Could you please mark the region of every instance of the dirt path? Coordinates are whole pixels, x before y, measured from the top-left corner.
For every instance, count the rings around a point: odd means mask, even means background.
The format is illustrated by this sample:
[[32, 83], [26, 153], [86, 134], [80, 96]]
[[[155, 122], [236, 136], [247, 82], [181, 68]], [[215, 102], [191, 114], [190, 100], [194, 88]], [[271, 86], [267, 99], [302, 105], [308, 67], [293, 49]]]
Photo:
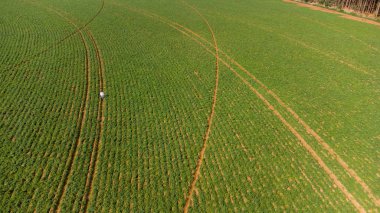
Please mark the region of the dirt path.
[[[84, 125], [86, 118], [86, 112], [87, 104], [89, 99], [90, 81], [90, 55], [89, 47], [87, 43], [81, 30], [78, 31], [86, 52], [85, 57], [85, 68], [86, 82], [86, 86], [80, 112], [81, 112], [79, 120], [79, 127], [75, 142], [71, 150], [67, 161], [65, 165], [69, 165], [67, 169], [63, 176], [62, 184], [60, 185], [56, 195], [54, 198], [55, 202], [50, 209], [49, 212], [61, 212], [61, 205], [68, 186], [68, 181], [73, 172], [73, 168], [74, 160], [78, 154], [78, 150], [77, 149], [81, 142], [80, 138], [83, 130]], [[54, 9], [50, 8], [44, 8], [51, 12], [52, 12], [61, 17], [77, 29], [79, 29], [77, 25], [70, 19], [58, 11]]]
[[200, 151], [195, 171], [193, 175], [193, 179], [190, 185], [188, 193], [186, 199], [184, 208], [184, 212], [187, 213], [189, 209], [193, 194], [194, 193], [197, 181], [200, 175], [200, 171], [203, 161], [205, 153], [207, 146], [207, 142], [209, 138], [211, 132], [212, 122], [214, 117], [217, 98], [218, 87], [219, 83], [219, 51], [217, 42], [214, 31], [208, 21], [200, 12], [197, 8], [189, 4], [185, 1], [182, 1], [185, 5], [195, 11], [208, 27], [210, 33], [211, 33], [214, 44], [215, 53], [214, 55], [216, 60], [215, 63], [215, 84], [212, 102], [211, 110], [208, 118], [207, 127], [205, 134], [203, 138], [203, 145]]
[[328, 13], [340, 15], [340, 17], [356, 21], [373, 25], [380, 27], [380, 23], [376, 21], [368, 19], [355, 16], [340, 12], [334, 10], [321, 7], [309, 4], [296, 1], [292, 0], [282, 0], [287, 3], [292, 3], [298, 5], [298, 6], [308, 8], [313, 10], [320, 11]]
[[[302, 46], [307, 49], [309, 49], [318, 53], [319, 54], [329, 58], [348, 67], [353, 70], [370, 76], [375, 77], [373, 73], [366, 69], [362, 67], [359, 67], [351, 63], [346, 59], [345, 60], [343, 56], [338, 57], [333, 54], [320, 50], [303, 42], [283, 34], [279, 34], [279, 36], [291, 41]], [[183, 26], [178, 23], [172, 21], [160, 16], [146, 11], [140, 11], [142, 10], [138, 11], [137, 11], [145, 14], [149, 16], [158, 18], [161, 21], [167, 24], [170, 24], [175, 25], [183, 29], [191, 34], [192, 34], [207, 44], [211, 46], [214, 45], [206, 39], [202, 37], [202, 36]], [[226, 57], [233, 63], [241, 68], [241, 65], [237, 64], [237, 62], [233, 60], [230, 56], [223, 51], [219, 49], [219, 52]], [[376, 51], [376, 47], [374, 50]]]
[[[87, 212], [89, 202], [93, 192], [93, 181], [96, 176], [96, 171], [99, 154], [99, 148], [102, 143], [103, 130], [104, 124], [104, 119], [105, 101], [99, 98], [98, 105], [98, 115], [97, 119], [98, 123], [98, 132], [96, 140], [95, 139], [93, 143], [92, 150], [89, 167], [88, 172], [86, 178], [86, 182], [85, 186], [86, 188], [85, 193], [82, 199], [85, 204], [81, 208], [81, 212]], [[99, 85], [100, 91], [104, 91], [105, 87], [104, 74], [104, 63], [98, 46], [90, 30], [86, 30], [89, 37], [96, 52], [96, 57], [98, 61], [99, 65], [98, 73], [99, 79]]]
[[241, 65], [233, 59], [226, 55], [227, 58], [241, 70], [246, 73], [246, 74], [263, 88], [284, 108], [291, 114], [293, 118], [295, 118], [298, 123], [301, 124], [308, 134], [315, 138], [318, 143], [341, 165], [343, 169], [350, 174], [350, 176], [354, 178], [357, 183], [361, 185], [363, 189], [376, 206], [379, 206], [379, 200], [374, 194], [367, 184], [360, 178], [354, 170], [350, 168], [346, 162], [323, 140], [304, 120], [300, 118], [298, 114], [291, 108], [284, 103], [277, 95], [277, 94], [270, 90], [260, 81], [246, 69]]
[[353, 16], [346, 14], [345, 14], [341, 16], [343, 18], [356, 21], [369, 24], [378, 26], [379, 27], [380, 27], [380, 23], [375, 21], [364, 18]]
[[[62, 189], [58, 191], [57, 198], [57, 203], [52, 206], [49, 212], [61, 212], [61, 205], [65, 194], [67, 189], [69, 179], [72, 174], [74, 160], [77, 155], [77, 148], [80, 143], [80, 137], [85, 121], [87, 104], [89, 99], [90, 81], [90, 65], [89, 46], [85, 40], [84, 35], [82, 31], [95, 17], [102, 11], [99, 10], [98, 14], [91, 19], [88, 23], [80, 28], [75, 23], [75, 22], [56, 10], [49, 8], [50, 10], [66, 20], [76, 28], [86, 49], [86, 86], [85, 97], [83, 100], [84, 107], [81, 109], [82, 115], [80, 122], [80, 128], [77, 139], [70, 157], [68, 162], [69, 166], [67, 171], [64, 176], [63, 183], [61, 186]], [[99, 153], [99, 144], [101, 144], [102, 134], [103, 136], [104, 114], [105, 102], [99, 99], [98, 106], [98, 118], [99, 124], [97, 138], [93, 144], [93, 150], [91, 154], [89, 169], [88, 173], [86, 177], [86, 182], [87, 194], [84, 194], [83, 199], [85, 203], [84, 207], [81, 205], [81, 211], [83, 207], [85, 212], [87, 212], [88, 202], [91, 195], [92, 191], [93, 180], [95, 176], [97, 161]], [[91, 41], [96, 53], [96, 57], [98, 61], [99, 65], [98, 73], [99, 77], [99, 83], [100, 91], [104, 91], [105, 86], [104, 77], [104, 63], [97, 44], [92, 34], [89, 30], [86, 30], [87, 34], [91, 40]], [[104, 7], [104, 0], [103, 3], [101, 9]]]
[[344, 170], [349, 173], [351, 177], [353, 177], [356, 182], [361, 185], [361, 186], [368, 196], [374, 203], [377, 206], [379, 206], [379, 200], [374, 194], [367, 184], [360, 178], [354, 170], [350, 168], [346, 162], [323, 140], [304, 120], [300, 118], [298, 114], [291, 108], [284, 103], [277, 95], [277, 94], [270, 90], [260, 81], [240, 64], [227, 56], [231, 62], [236, 65], [252, 79], [256, 82], [270, 94], [275, 100], [291, 114], [293, 118], [295, 118], [298, 123], [301, 124], [308, 134], [315, 138], [318, 143], [341, 165]]
[[[320, 145], [341, 165], [344, 170], [349, 173], [351, 177], [353, 177], [358, 184], [360, 184], [363, 189], [376, 206], [380, 206], [380, 201], [375, 195], [370, 188], [357, 174], [354, 170], [350, 168], [346, 162], [321, 138], [303, 119], [301, 119], [295, 111], [284, 103], [273, 91], [269, 90], [267, 86], [260, 81], [245, 68], [224, 52], [220, 49], [219, 52], [226, 57], [229, 61], [235, 65], [257, 83], [264, 89], [283, 107], [291, 114], [293, 118], [295, 118], [298, 123], [302, 125], [308, 134], [315, 138]], [[200, 35], [185, 27], [179, 24], [163, 18], [158, 16], [154, 16], [162, 19], [165, 23], [169, 23], [179, 27], [185, 30], [196, 37], [210, 45], [213, 44], [207, 40]]]
[[304, 121], [289, 107], [274, 93], [272, 91], [268, 91], [280, 104], [282, 106], [297, 120], [297, 122], [301, 124], [305, 129], [309, 135], [313, 136], [322, 147], [333, 157], [350, 176], [353, 177], [356, 182], [361, 185], [361, 186], [367, 195], [373, 202], [376, 206], [380, 206], [380, 201], [375, 195], [369, 187], [357, 174], [354, 170], [350, 168], [346, 162], [324, 141], [308, 124]]
[[5, 71], [7, 71], [16, 69], [20, 66], [22, 65], [30, 62], [37, 57], [48, 51], [53, 49], [58, 46], [59, 46], [65, 41], [73, 36], [77, 34], [80, 34], [81, 30], [85, 29], [102, 11], [104, 7], [104, 0], [102, 0], [102, 4], [96, 14], [83, 25], [79, 27], [77, 26], [76, 25], [76, 30], [70, 33], [64, 37], [45, 48], [42, 49], [38, 52], [12, 66]]
[[318, 143], [341, 165], [343, 169], [350, 174], [350, 176], [354, 178], [356, 182], [360, 184], [366, 193], [374, 203], [375, 205], [379, 206], [379, 200], [374, 194], [367, 184], [360, 178], [354, 170], [350, 168], [346, 162], [323, 140], [304, 120], [300, 118], [298, 114], [291, 108], [284, 103], [277, 95], [277, 94], [270, 90], [260, 81], [246, 69], [241, 65], [233, 59], [228, 56], [226, 56], [232, 63], [239, 67], [239, 69], [246, 73], [246, 74], [263, 88], [284, 108], [291, 114], [293, 118], [295, 118], [298, 123], [301, 124], [308, 134], [315, 138]]
[[[274, 114], [289, 130], [299, 141], [300, 143], [306, 150], [311, 155], [330, 178], [333, 183], [338, 187], [343, 194], [350, 202], [359, 212], [365, 212], [364, 208], [360, 204], [356, 199], [346, 188], [340, 181], [337, 177], [325, 163], [321, 158], [315, 151], [295, 129], [295, 128], [288, 123], [279, 112], [275, 109], [273, 105], [271, 105], [267, 99], [261, 94], [245, 79], [232, 68], [227, 62], [220, 58], [219, 57], [219, 61], [221, 62], [236, 75], [239, 79], [243, 81], [243, 83], [247, 85], [251, 91], [255, 93]], [[215, 53], [208, 47], [193, 36], [187, 32], [175, 25], [169, 23], [165, 23], [178, 31], [187, 36], [191, 39], [196, 42], [206, 50], [206, 51], [215, 56]], [[267, 88], [266, 86], [261, 83], [263, 87]], [[139, 14], [147, 15], [143, 13]], [[155, 17], [149, 16], [147, 16], [153, 18]]]
[[279, 119], [298, 140], [300, 143], [309, 153], [316, 161], [319, 165], [328, 175], [332, 181], [341, 191], [345, 196], [359, 212], [365, 212], [365, 210], [359, 203], [356, 199], [346, 188], [340, 181], [337, 177], [325, 163], [316, 152], [306, 141], [296, 129], [290, 124], [286, 120], [274, 107], [274, 106], [270, 104], [268, 100], [261, 94], [245, 79], [239, 74], [226, 62], [222, 61], [236, 76], [246, 84], [253, 93], [262, 100], [269, 110], [271, 110], [275, 116]]

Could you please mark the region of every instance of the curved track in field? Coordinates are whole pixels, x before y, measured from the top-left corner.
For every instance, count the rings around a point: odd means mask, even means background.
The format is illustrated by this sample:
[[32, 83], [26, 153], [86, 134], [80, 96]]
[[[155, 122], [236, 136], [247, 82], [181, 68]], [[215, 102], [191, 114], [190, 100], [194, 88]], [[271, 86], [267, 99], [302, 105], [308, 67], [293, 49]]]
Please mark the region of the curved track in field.
[[101, 13], [104, 7], [104, 0], [102, 0], [102, 2], [101, 6], [94, 16], [90, 19], [83, 25], [79, 27], [76, 27], [76, 30], [67, 35], [61, 39], [57, 41], [52, 44], [29, 57], [28, 58], [21, 61], [7, 69], [8, 70], [17, 69], [18, 67], [31, 61], [35, 58], [48, 51], [60, 45], [65, 41], [73, 36], [77, 34], [80, 34], [80, 31], [84, 29], [90, 24], [91, 24], [96, 17]]
[[[93, 189], [93, 181], [96, 175], [96, 168], [98, 160], [99, 152], [99, 145], [101, 145], [102, 138], [103, 132], [104, 121], [104, 117], [105, 101], [99, 98], [98, 105], [98, 114], [97, 118], [98, 124], [98, 130], [96, 139], [93, 144], [92, 149], [89, 168], [86, 178], [86, 188], [83, 200], [85, 204], [81, 208], [81, 212], [83, 207], [83, 212], [87, 212], [89, 202], [92, 195]], [[98, 46], [91, 32], [92, 31], [86, 31], [91, 40], [93, 47], [95, 48], [96, 56], [99, 66], [98, 72], [99, 80], [99, 85], [100, 91], [104, 91], [105, 87], [105, 83], [104, 78], [105, 75], [104, 70], [104, 63]]]
[[[360, 177], [334, 150], [334, 149], [329, 146], [320, 135], [307, 124], [297, 113], [280, 99], [278, 95], [271, 90], [263, 83], [259, 80], [240, 64], [237, 62], [222, 50], [219, 49], [219, 52], [229, 60], [232, 64], [236, 65], [239, 69], [245, 73], [253, 80], [280, 104], [283, 108], [287, 110], [294, 119], [300, 124], [301, 124], [305, 131], [315, 139], [328, 153], [333, 158], [337, 161], [340, 165], [363, 189], [376, 206], [379, 206], [380, 201], [375, 195], [370, 188]], [[185, 27], [173, 21], [168, 20], [162, 17], [155, 14], [149, 14], [149, 15], [159, 19], [167, 24], [172, 25], [179, 28], [184, 30], [189, 33], [198, 38], [207, 44], [212, 48], [212, 43], [200, 35]]]
[[82, 140], [80, 140], [86, 118], [86, 112], [87, 104], [89, 99], [90, 83], [90, 52], [89, 47], [86, 41], [83, 33], [75, 23], [74, 21], [68, 18], [64, 15], [58, 11], [51, 8], [46, 9], [53, 12], [65, 20], [77, 29], [78, 34], [79, 33], [81, 40], [86, 52], [85, 57], [85, 63], [86, 83], [86, 87], [82, 103], [81, 111], [81, 115], [79, 119], [80, 126], [79, 127], [75, 142], [72, 149], [70, 151], [68, 159], [65, 165], [69, 165], [63, 176], [63, 180], [59, 187], [57, 194], [54, 198], [54, 202], [49, 212], [60, 212], [61, 205], [68, 186], [68, 180], [72, 174], [74, 161], [77, 155], [77, 149]]
[[[242, 71], [245, 73], [261, 87], [280, 104], [283, 108], [287, 110], [290, 114], [298, 123], [302, 125], [306, 132], [314, 138], [340, 165], [363, 189], [376, 206], [380, 206], [380, 201], [375, 195], [370, 188], [360, 177], [354, 170], [350, 168], [348, 164], [334, 151], [334, 149], [329, 146], [320, 135], [307, 124], [297, 113], [280, 99], [278, 95], [271, 90], [263, 83], [259, 80], [250, 72], [240, 64], [224, 52], [221, 49], [220, 51], [229, 61], [235, 65]], [[178, 24], [176, 24], [192, 34], [211, 45], [211, 43], [198, 34]]]
[[186, 199], [184, 209], [184, 213], [188, 212], [194, 191], [198, 180], [200, 175], [200, 171], [203, 161], [205, 153], [207, 146], [207, 142], [209, 138], [211, 132], [212, 122], [214, 117], [217, 98], [218, 87], [219, 83], [219, 51], [217, 41], [215, 37], [215, 34], [211, 26], [206, 18], [201, 14], [197, 8], [191, 5], [184, 1], [181, 1], [188, 7], [195, 11], [204, 22], [207, 26], [212, 36], [215, 51], [215, 55], [214, 55], [216, 60], [215, 65], [215, 84], [212, 102], [211, 110], [208, 119], [207, 128], [203, 139], [203, 143], [198, 159], [195, 171], [193, 175], [193, 179], [190, 185], [188, 193]]
[[[85, 48], [86, 52], [85, 59], [86, 81], [86, 88], [81, 109], [81, 115], [79, 119], [80, 124], [77, 137], [72, 149], [71, 150], [66, 164], [64, 165], [69, 165], [63, 177], [62, 182], [59, 187], [58, 192], [54, 198], [54, 202], [49, 212], [61, 212], [61, 207], [64, 196], [66, 193], [68, 185], [68, 181], [73, 171], [73, 167], [74, 161], [77, 155], [77, 149], [80, 143], [81, 143], [80, 139], [81, 135], [84, 125], [86, 116], [86, 112], [87, 104], [89, 100], [90, 80], [90, 53], [89, 46], [86, 41], [84, 35], [82, 31], [94, 18], [87, 24], [79, 28], [74, 21], [68, 18], [60, 12], [51, 8], [46, 9], [56, 14], [61, 17], [77, 29], [75, 32], [79, 33], [82, 42]], [[104, 111], [105, 103], [99, 98], [98, 107], [98, 114], [97, 118], [98, 124], [98, 128], [97, 137], [93, 144], [88, 173], [86, 177], [86, 183], [87, 193], [85, 193], [84, 198], [85, 205], [84, 206], [85, 211], [87, 211], [88, 201], [89, 197], [92, 192], [92, 185], [97, 162], [99, 145], [101, 143], [101, 139], [103, 131], [104, 119]], [[99, 78], [99, 87], [100, 91], [104, 91], [104, 63], [100, 53], [99, 49], [95, 40], [92, 34], [89, 30], [86, 30], [87, 34], [91, 40], [91, 41], [96, 53], [96, 56], [99, 66], [98, 74]], [[102, 9], [104, 5], [104, 0], [103, 2]], [[71, 34], [73, 35], [77, 33]]]
[[[196, 8], [192, 8], [200, 15], [207, 25], [215, 43], [212, 43], [198, 34], [179, 24], [163, 18], [162, 22], [166, 24], [189, 37], [200, 45], [216, 58], [216, 72], [215, 85], [210, 115], [208, 118], [207, 128], [203, 140], [203, 145], [201, 149], [194, 174], [186, 200], [184, 211], [187, 212], [190, 205], [195, 186], [200, 174], [200, 170], [204, 157], [207, 146], [207, 141], [211, 132], [212, 120], [214, 116], [218, 89], [219, 69], [219, 60], [229, 69], [257, 96], [261, 99], [264, 103], [285, 126], [294, 134], [301, 144], [318, 163], [322, 169], [323, 169], [351, 203], [360, 211], [364, 211], [363, 207], [358, 203], [355, 197], [351, 195], [337, 177], [329, 168], [320, 157], [299, 133], [274, 107], [270, 102], [253, 87], [253, 84], [248, 81], [232, 68], [230, 63], [236, 65], [239, 69], [245, 73], [279, 103], [283, 108], [287, 110], [294, 119], [301, 124], [308, 134], [314, 137], [319, 144], [337, 161], [356, 182], [360, 184], [366, 193], [377, 206], [379, 206], [379, 201], [368, 186], [340, 157], [320, 136], [287, 105], [273, 92], [235, 60], [218, 48], [214, 33], [208, 22]], [[80, 128], [77, 139], [70, 153], [67, 164], [69, 165], [67, 175], [64, 175], [64, 181], [60, 187], [61, 188], [57, 206], [53, 206], [55, 212], [60, 210], [59, 206], [63, 199], [67, 187], [67, 183], [71, 173], [73, 164], [77, 151], [78, 144], [80, 144], [80, 136], [83, 128], [86, 115], [86, 106], [89, 95], [90, 76], [90, 70], [89, 47], [85, 39], [82, 31], [87, 25], [82, 26], [82, 28], [78, 27], [75, 23], [64, 17], [63, 17], [71, 23], [77, 30], [71, 35], [68, 38], [78, 33], [86, 50], [85, 66], [86, 74], [86, 86], [85, 97], [81, 107], [81, 112], [79, 120]], [[89, 201], [92, 195], [92, 187], [94, 179], [96, 176], [96, 169], [99, 152], [99, 146], [101, 143], [103, 133], [105, 101], [98, 100], [98, 120], [97, 137], [93, 143], [92, 150], [88, 172], [86, 178], [86, 189], [83, 198], [85, 206], [81, 206], [81, 210], [87, 211]], [[91, 32], [87, 30], [87, 33], [95, 50], [97, 60], [99, 64], [99, 86], [101, 91], [104, 91], [104, 63], [97, 44]], [[219, 52], [227, 58], [228, 62], [219, 57]], [[154, 14], [149, 17], [160, 17]], [[215, 48], [214, 52], [211, 48], [211, 47]]]
[[[362, 212], [366, 211], [356, 199], [346, 188], [332, 171], [325, 163], [322, 159], [317, 153], [306, 141], [296, 129], [284, 118], [264, 96], [260, 93], [243, 77], [231, 67], [229, 63], [220, 58], [218, 59], [237, 76], [243, 83], [247, 85], [252, 92], [255, 93], [274, 114], [292, 133], [299, 141], [300, 143], [314, 159], [325, 172], [329, 177], [334, 184], [338, 187], [343, 194], [358, 211]], [[210, 42], [198, 35], [192, 35], [185, 28], [181, 28], [179, 24], [171, 21], [169, 22], [161, 17], [155, 14], [149, 12], [133, 9], [126, 7], [128, 9], [135, 12], [151, 18], [159, 18], [160, 21], [166, 24], [180, 32], [196, 42], [212, 55], [216, 56], [214, 52], [208, 47], [203, 43], [196, 38], [201, 38], [209, 43]], [[256, 82], [260, 82], [259, 85], [268, 91], [269, 94], [276, 95], [251, 74], [250, 78], [253, 78]], [[220, 52], [226, 56], [230, 61], [236, 65], [238, 63], [220, 50]], [[309, 133], [315, 137], [317, 136], [311, 133], [311, 129], [307, 130], [306, 126], [307, 133]], [[238, 68], [241, 69], [243, 68], [239, 63]], [[322, 142], [319, 138], [317, 142]], [[289, 109], [294, 112], [294, 111], [287, 107], [289, 111]], [[291, 114], [294, 116], [296, 114]], [[327, 148], [324, 146], [325, 150]], [[333, 151], [332, 149], [329, 151]], [[336, 155], [332, 157], [336, 157]]]

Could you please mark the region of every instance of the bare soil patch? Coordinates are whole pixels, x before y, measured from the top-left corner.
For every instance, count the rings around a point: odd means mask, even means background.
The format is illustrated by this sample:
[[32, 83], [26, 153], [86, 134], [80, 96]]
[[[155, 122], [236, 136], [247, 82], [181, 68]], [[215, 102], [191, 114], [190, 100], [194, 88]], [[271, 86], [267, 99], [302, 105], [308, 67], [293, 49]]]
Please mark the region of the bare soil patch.
[[380, 27], [380, 23], [373, 20], [368, 19], [355, 16], [347, 14], [330, 9], [317, 6], [305, 3], [295, 1], [291, 0], [282, 0], [285, 2], [289, 3], [293, 3], [301, 7], [303, 7], [318, 11], [320, 11], [328, 13], [340, 15], [340, 17], [347, 19], [356, 21], [373, 25]]

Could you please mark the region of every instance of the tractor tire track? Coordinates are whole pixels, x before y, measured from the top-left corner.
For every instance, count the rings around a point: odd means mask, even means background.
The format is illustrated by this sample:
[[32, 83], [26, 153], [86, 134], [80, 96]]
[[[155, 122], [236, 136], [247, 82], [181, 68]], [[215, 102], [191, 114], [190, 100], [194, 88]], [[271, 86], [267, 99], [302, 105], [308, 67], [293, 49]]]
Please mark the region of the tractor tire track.
[[[219, 61], [221, 62], [241, 80], [258, 98], [262, 100], [269, 110], [271, 110], [273, 113], [292, 134], [297, 138], [300, 143], [305, 149], [314, 159], [318, 164], [325, 172], [331, 180], [340, 190], [350, 203], [360, 212], [365, 212], [365, 209], [361, 205], [356, 199], [346, 188], [340, 181], [338, 178], [317, 153], [306, 141], [296, 129], [288, 122], [286, 120], [274, 107], [274, 106], [270, 104], [268, 100], [260, 93], [243, 77], [235, 70], [225, 61], [219, 57]], [[208, 47], [188, 33], [177, 26], [172, 24], [163, 22], [164, 23], [175, 29], [183, 34], [187, 36], [191, 39], [196, 42], [206, 50], [206, 51], [215, 56], [215, 53]], [[146, 14], [137, 11], [139, 13], [146, 16]], [[136, 10], [130, 10], [136, 12]], [[149, 17], [153, 18], [152, 16], [148, 16]]]
[[324, 141], [319, 134], [314, 131], [296, 112], [282, 101], [278, 96], [278, 95], [271, 90], [263, 83], [259, 80], [250, 72], [237, 62], [225, 53], [221, 51], [222, 54], [230, 61], [234, 64], [241, 70], [245, 73], [253, 80], [257, 83], [271, 95], [283, 108], [287, 110], [294, 119], [304, 128], [306, 132], [314, 138], [340, 165], [363, 189], [376, 206], [380, 206], [380, 201], [375, 195], [370, 188], [360, 177], [354, 170], [350, 168], [348, 164]]
[[[284, 103], [278, 96], [278, 95], [271, 90], [263, 83], [259, 80], [250, 72], [240, 64], [223, 51], [219, 49], [219, 52], [224, 56], [232, 63], [245, 73], [261, 87], [267, 91], [269, 95], [271, 95], [283, 108], [287, 110], [290, 114], [298, 123], [302, 125], [306, 132], [310, 135], [315, 138], [318, 143], [333, 157], [350, 176], [354, 178], [357, 183], [361, 186], [368, 196], [376, 206], [380, 206], [380, 201], [373, 192], [370, 188], [360, 177], [354, 170], [350, 168], [348, 164], [323, 140], [319, 134], [314, 131], [295, 111]], [[212, 43], [200, 35], [185, 27], [175, 22], [166, 19], [162, 17], [155, 14], [148, 14], [154, 17], [158, 17], [161, 21], [181, 28], [203, 41], [212, 46]]]
[[212, 124], [215, 113], [215, 109], [217, 98], [218, 89], [219, 83], [219, 50], [215, 34], [211, 26], [206, 18], [201, 14], [197, 8], [189, 4], [185, 1], [182, 1], [184, 4], [196, 12], [201, 18], [207, 26], [212, 37], [214, 43], [215, 55], [214, 53], [215, 59], [215, 83], [212, 102], [211, 110], [208, 118], [207, 127], [205, 134], [203, 138], [203, 145], [200, 151], [195, 171], [193, 175], [193, 179], [190, 185], [188, 193], [185, 201], [184, 212], [187, 213], [189, 209], [193, 194], [195, 190], [195, 187], [200, 175], [200, 171], [203, 161], [204, 157], [207, 147], [207, 142], [209, 138], [211, 131]]
[[[360, 177], [354, 170], [350, 168], [348, 164], [320, 137], [318, 133], [317, 133], [290, 107], [285, 104], [278, 96], [278, 95], [271, 90], [263, 83], [259, 80], [245, 68], [222, 50], [219, 49], [219, 52], [224, 56], [232, 63], [245, 73], [261, 87], [279, 103], [283, 108], [287, 110], [290, 114], [298, 123], [302, 125], [306, 132], [314, 138], [340, 165], [362, 188], [368, 196], [376, 206], [380, 206], [380, 199], [376, 197], [372, 190], [370, 188]], [[162, 22], [172, 27], [183, 29], [179, 32], [183, 33], [185, 31], [193, 35], [201, 40], [207, 44], [211, 47], [212, 43], [200, 35], [185, 27], [180, 24], [157, 15], [150, 12], [145, 11], [141, 11], [135, 10], [135, 12], [139, 12], [151, 17], [152, 18], [158, 18]], [[209, 48], [204, 45], [205, 44], [200, 44], [205, 48]], [[191, 38], [195, 41], [199, 43], [199, 41], [193, 38]]]
[[[86, 176], [85, 193], [82, 199], [84, 206], [81, 206], [81, 212], [87, 212], [89, 202], [92, 195], [93, 189], [93, 181], [96, 176], [96, 172], [97, 164], [99, 156], [99, 146], [101, 145], [102, 141], [104, 122], [104, 117], [105, 101], [99, 97], [98, 106], [98, 114], [97, 118], [98, 124], [98, 129], [97, 136], [93, 143], [92, 147], [92, 151], [90, 161], [88, 172]], [[104, 75], [104, 63], [98, 46], [91, 32], [92, 31], [87, 30], [87, 34], [91, 40], [91, 41], [96, 53], [96, 57], [99, 65], [98, 73], [99, 79], [99, 87], [100, 91], [104, 91], [105, 86]]]
[[[62, 184], [60, 185], [56, 195], [54, 198], [55, 204], [54, 202], [52, 206], [48, 212], [60, 212], [63, 199], [67, 189], [68, 185], [68, 181], [73, 171], [73, 167], [74, 161], [78, 153], [77, 149], [81, 142], [80, 140], [82, 132], [86, 118], [86, 112], [87, 104], [89, 99], [90, 81], [90, 52], [89, 47], [87, 43], [81, 30], [78, 30], [81, 40], [84, 46], [86, 52], [85, 57], [85, 63], [86, 83], [86, 87], [84, 95], [82, 104], [81, 113], [79, 120], [80, 125], [78, 131], [75, 142], [65, 165], [69, 165], [63, 177]], [[50, 8], [46, 9], [53, 12], [65, 20], [72, 25], [77, 29], [79, 29], [77, 25], [71, 20], [57, 10]]]
[[102, 0], [102, 2], [101, 6], [94, 16], [90, 19], [83, 25], [79, 27], [76, 27], [76, 30], [75, 30], [61, 39], [52, 44], [36, 53], [26, 59], [23, 60], [14, 65], [7, 69], [5, 70], [8, 71], [16, 69], [22, 65], [30, 62], [37, 57], [45, 53], [54, 48], [59, 46], [65, 41], [73, 36], [77, 34], [80, 34], [81, 30], [85, 29], [88, 25], [92, 23], [95, 19], [102, 11], [104, 7], [104, 0]]
[[280, 104], [282, 106], [297, 120], [297, 122], [301, 124], [305, 129], [308, 134], [314, 137], [321, 146], [333, 157], [350, 176], [353, 177], [356, 182], [362, 187], [364, 191], [367, 195], [378, 208], [380, 205], [380, 199], [377, 198], [370, 188], [360, 177], [354, 170], [350, 168], [348, 164], [334, 151], [334, 149], [329, 146], [311, 127], [304, 121], [289, 107], [283, 102], [282, 101], [276, 94], [269, 90], [268, 93], [272, 95]]
[[317, 133], [291, 108], [282, 101], [278, 96], [278, 95], [271, 90], [247, 70], [241, 65], [233, 59], [226, 55], [227, 58], [241, 70], [249, 76], [253, 80], [257, 83], [280, 104], [283, 108], [287, 110], [294, 119], [304, 128], [306, 132], [310, 135], [335, 159], [340, 165], [363, 189], [367, 195], [373, 202], [376, 206], [380, 206], [380, 201], [375, 195], [369, 187], [357, 174], [354, 170], [350, 168], [346, 162], [320, 137], [318, 133]]
[[345, 196], [351, 203], [359, 212], [366, 212], [365, 210], [356, 199], [346, 188], [340, 181], [338, 178], [317, 153], [307, 142], [295, 128], [275, 109], [273, 105], [271, 105], [267, 99], [260, 93], [244, 78], [239, 74], [226, 62], [222, 61], [236, 76], [246, 84], [253, 93], [262, 100], [269, 110], [271, 110], [275, 116], [279, 119], [298, 140], [300, 143], [306, 150], [314, 159], [330, 178], [334, 184], [338, 187]]
[[[359, 212], [365, 212], [365, 210], [356, 199], [346, 188], [340, 181], [337, 177], [325, 163], [322, 159], [310, 145], [306, 141], [296, 129], [287, 122], [285, 118], [275, 109], [273, 105], [271, 105], [267, 99], [260, 93], [245, 79], [227, 63], [227, 62], [220, 58], [219, 60], [231, 71], [241, 80], [242, 80], [244, 84], [248, 86], [251, 91], [259, 98], [262, 100], [269, 110], [271, 110], [276, 117], [281, 121], [298, 140], [300, 143], [326, 173], [334, 184], [338, 187], [343, 194]], [[209, 53], [213, 54], [213, 52], [197, 40], [193, 38], [193, 40], [200, 43], [200, 45], [204, 47]], [[182, 31], [183, 34], [187, 32]], [[187, 35], [191, 37], [188, 33]]]

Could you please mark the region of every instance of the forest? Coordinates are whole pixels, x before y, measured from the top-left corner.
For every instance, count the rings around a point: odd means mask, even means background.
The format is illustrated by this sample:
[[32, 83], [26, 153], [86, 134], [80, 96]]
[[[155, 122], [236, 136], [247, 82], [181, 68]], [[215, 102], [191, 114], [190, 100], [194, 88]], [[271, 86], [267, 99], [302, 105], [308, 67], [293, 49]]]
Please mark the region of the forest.
[[305, 0], [305, 2], [316, 3], [322, 4], [326, 6], [332, 7], [336, 7], [340, 9], [352, 11], [369, 16], [379, 17], [380, 15], [380, 0]]

